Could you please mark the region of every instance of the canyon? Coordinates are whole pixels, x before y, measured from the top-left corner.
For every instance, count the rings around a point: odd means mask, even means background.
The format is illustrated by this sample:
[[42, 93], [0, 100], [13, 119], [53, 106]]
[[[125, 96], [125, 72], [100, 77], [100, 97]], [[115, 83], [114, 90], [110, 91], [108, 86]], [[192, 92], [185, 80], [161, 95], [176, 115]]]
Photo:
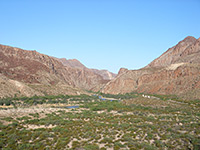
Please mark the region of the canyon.
[[26, 96], [43, 95], [52, 95], [67, 94], [74, 95], [87, 93], [88, 91], [92, 91], [113, 94], [123, 94], [133, 92], [153, 94], [176, 95], [185, 98], [200, 99], [200, 37], [198, 40], [190, 35], [173, 47], [170, 48], [159, 57], [143, 68], [136, 70], [129, 70], [125, 68], [120, 69], [117, 75], [106, 70], [89, 69], [79, 61], [75, 59], [57, 58], [42, 54], [36, 51], [31, 51], [4, 45], [0, 45], [0, 97]]

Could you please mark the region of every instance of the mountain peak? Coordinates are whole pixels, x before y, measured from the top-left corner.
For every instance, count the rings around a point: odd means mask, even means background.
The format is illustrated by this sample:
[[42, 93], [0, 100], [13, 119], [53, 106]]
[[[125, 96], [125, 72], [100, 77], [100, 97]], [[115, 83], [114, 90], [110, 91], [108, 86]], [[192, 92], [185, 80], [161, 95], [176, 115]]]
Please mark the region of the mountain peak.
[[200, 99], [200, 71], [199, 67], [200, 63], [200, 37], [197, 41], [194, 37], [188, 36], [176, 45], [170, 48], [159, 57], [153, 61], [145, 68], [137, 70], [132, 70], [126, 71], [126, 69], [122, 68], [120, 70], [117, 77], [106, 84], [101, 90], [102, 92], [106, 93], [115, 94], [119, 94], [132, 92], [147, 93], [153, 94], [174, 95], [182, 96], [186, 98], [195, 99]]
[[177, 62], [181, 63], [183, 61], [187, 63], [191, 60], [186, 59], [182, 59], [188, 56], [186, 55], [189, 55], [198, 51], [198, 47], [194, 47], [194, 45], [198, 40], [195, 38], [191, 36], [187, 36], [186, 38], [181, 41], [176, 45], [174, 47], [170, 48], [159, 57], [150, 63], [147, 67], [165, 67]]
[[61, 59], [57, 59], [66, 67], [69, 67], [74, 68], [88, 70], [86, 71], [92, 72], [96, 74], [101, 76], [101, 78], [102, 76], [104, 80], [110, 80], [112, 79], [117, 75], [113, 73], [108, 71], [109, 70], [102, 70], [94, 69], [90, 69], [83, 65], [79, 60], [75, 59], [68, 59], [68, 60], [65, 58], [59, 58]]
[[119, 75], [129, 70], [126, 68], [120, 68], [119, 72], [118, 70], [118, 75]]
[[69, 61], [72, 61], [81, 62], [76, 59], [69, 59]]
[[192, 36], [188, 36], [183, 40], [183, 41], [187, 42], [185, 41], [192, 42], [196, 41], [196, 38]]
[[81, 62], [76, 59], [68, 59], [68, 60], [65, 58], [60, 58], [59, 61], [65, 66], [66, 66], [74, 68], [79, 68], [83, 69], [86, 68]]

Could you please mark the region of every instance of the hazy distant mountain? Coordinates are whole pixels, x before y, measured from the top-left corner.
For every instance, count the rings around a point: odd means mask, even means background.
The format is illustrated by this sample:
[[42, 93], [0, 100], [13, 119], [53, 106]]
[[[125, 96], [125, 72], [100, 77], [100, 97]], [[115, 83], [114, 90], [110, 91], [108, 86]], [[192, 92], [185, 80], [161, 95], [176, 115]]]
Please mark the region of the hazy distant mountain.
[[76, 59], [69, 59], [67, 60], [66, 58], [57, 59], [59, 60], [59, 61], [63, 63], [64, 66], [69, 67], [81, 69], [85, 69], [84, 70], [95, 72], [94, 73], [99, 75], [103, 77], [104, 80], [110, 80], [114, 78], [115, 76], [116, 78], [116, 74], [112, 73], [107, 70], [106, 70], [90, 69], [84, 66], [81, 62]]
[[190, 97], [195, 98], [200, 98], [200, 38], [196, 39], [193, 37], [189, 36], [175, 46], [169, 49], [159, 57], [153, 61], [148, 65], [144, 68], [137, 70], [124, 70], [124, 69], [120, 71], [116, 78], [107, 83], [102, 90], [102, 92], [116, 94], [121, 93], [125, 93], [134, 91], [146, 93], [165, 94], [177, 94], [186, 98]]
[[69, 67], [82, 69], [86, 69], [86, 68], [81, 62], [76, 59], [68, 59], [68, 60], [65, 58], [59, 58], [61, 59], [57, 59], [61, 62], [62, 62], [63, 65]]

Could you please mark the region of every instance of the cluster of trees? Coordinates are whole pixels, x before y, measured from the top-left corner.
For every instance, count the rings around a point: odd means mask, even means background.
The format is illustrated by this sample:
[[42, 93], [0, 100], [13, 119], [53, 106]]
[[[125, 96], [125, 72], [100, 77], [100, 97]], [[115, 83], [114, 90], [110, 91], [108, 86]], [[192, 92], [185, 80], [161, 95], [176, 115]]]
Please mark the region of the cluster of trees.
[[68, 103], [70, 101], [79, 102], [77, 101], [81, 101], [88, 102], [98, 98], [94, 97], [88, 95], [82, 94], [84, 95], [54, 95], [38, 96], [36, 95], [32, 97], [12, 97], [4, 98], [0, 99], [0, 105], [4, 105], [7, 106], [12, 105], [16, 106], [21, 105], [34, 105], [47, 103], [49, 104], [64, 103]]

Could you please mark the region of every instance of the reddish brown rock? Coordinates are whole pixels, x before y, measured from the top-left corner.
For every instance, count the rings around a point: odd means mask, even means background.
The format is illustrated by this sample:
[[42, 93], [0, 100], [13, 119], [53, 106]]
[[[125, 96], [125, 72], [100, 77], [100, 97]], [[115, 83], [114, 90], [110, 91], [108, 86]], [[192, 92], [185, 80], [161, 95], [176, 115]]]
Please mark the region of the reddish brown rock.
[[119, 73], [118, 71], [118, 75], [120, 75], [128, 71], [128, 69], [124, 68], [120, 68]]
[[[67, 65], [65, 60], [62, 59], [61, 62], [59, 59], [33, 51], [23, 50], [18, 48], [2, 45], [0, 45], [0, 75], [4, 76], [9, 79], [16, 81], [23, 84], [28, 84], [33, 87], [36, 92], [39, 88], [40, 94], [59, 94], [59, 87], [66, 87], [61, 90], [60, 88], [61, 93], [67, 93], [64, 89], [68, 89], [69, 92], [71, 86], [72, 91], [79, 91], [75, 88], [89, 90], [93, 89], [98, 90], [109, 80], [105, 80], [104, 77], [95, 72], [88, 69], [77, 60], [69, 60]], [[50, 86], [47, 89], [46, 86]], [[26, 95], [30, 96], [27, 93]], [[42, 88], [39, 87], [44, 87]], [[34, 93], [37, 94], [39, 93]]]
[[86, 70], [89, 72], [92, 72], [96, 74], [101, 76], [101, 78], [102, 76], [104, 80], [110, 80], [112, 79], [117, 75], [113, 73], [108, 71], [109, 70], [102, 70], [94, 69], [90, 69], [86, 67], [79, 61], [75, 59], [70, 59], [68, 60], [64, 58], [60, 58], [62, 59], [58, 59], [64, 66], [74, 68]]
[[61, 62], [62, 62], [63, 65], [67, 67], [76, 68], [82, 69], [86, 69], [86, 68], [81, 62], [76, 59], [68, 59], [68, 60], [65, 58], [60, 58], [62, 59], [57, 59]]
[[[198, 46], [197, 47], [195, 46], [194, 48], [193, 46], [195, 45], [195, 44], [198, 40], [195, 39], [194, 37], [189, 36], [185, 38], [183, 41], [180, 42], [177, 45], [171, 48], [168, 49], [167, 51], [164, 53], [162, 55], [153, 61], [147, 67], [164, 67], [178, 62], [187, 62], [191, 60], [186, 60], [184, 61], [183, 60], [181, 61], [182, 58], [185, 57], [184, 53], [187, 53], [186, 51], [190, 52], [188, 53], [189, 54], [189, 53], [192, 54], [193, 52], [195, 52], [195, 51], [199, 51], [199, 47]], [[190, 50], [190, 47], [193, 47], [192, 50]]]
[[130, 92], [135, 91], [142, 93], [161, 94], [175, 94], [187, 98], [200, 98], [200, 38], [198, 39], [189, 36], [175, 46], [169, 49], [159, 57], [153, 61], [148, 65], [146, 67], [139, 70], [120, 70], [118, 76], [113, 80], [107, 83], [102, 90], [102, 92], [107, 93], [115, 94], [122, 93], [126, 93]]
[[134, 92], [133, 91], [137, 90], [138, 86], [138, 81], [139, 77], [143, 75], [143, 74], [147, 74], [151, 72], [151, 70], [149, 69], [141, 69], [139, 70], [125, 70], [125, 72], [121, 73], [117, 75], [117, 77], [106, 84], [102, 90], [103, 93], [117, 94], [121, 93], [125, 94], [124, 93]]

